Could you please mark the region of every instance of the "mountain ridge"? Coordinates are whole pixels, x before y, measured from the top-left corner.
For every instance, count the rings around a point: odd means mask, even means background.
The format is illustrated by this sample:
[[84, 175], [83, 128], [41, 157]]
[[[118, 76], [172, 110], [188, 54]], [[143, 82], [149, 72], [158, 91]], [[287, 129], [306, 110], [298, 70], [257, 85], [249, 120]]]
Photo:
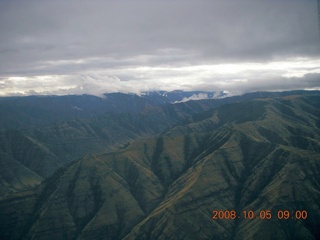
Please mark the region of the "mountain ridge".
[[[167, 93], [173, 96], [163, 96], [163, 92], [152, 92], [148, 95], [143, 95], [139, 96], [135, 94], [114, 93], [106, 94], [104, 98], [90, 95], [43, 96], [11, 97], [0, 97], [0, 129], [23, 129], [33, 127], [41, 127], [56, 123], [77, 119], [85, 119], [102, 116], [106, 114], [123, 113], [137, 113], [147, 108], [160, 106], [166, 104], [172, 104], [185, 98], [190, 98], [190, 101], [200, 101], [204, 104], [217, 107], [227, 103], [252, 99], [257, 98], [278, 97], [297, 94], [316, 94], [320, 91], [308, 91], [296, 90], [298, 91], [278, 92], [257, 92], [249, 93], [239, 96], [235, 96], [220, 98], [215, 98], [213, 93], [195, 91], [189, 92], [176, 91]], [[192, 100], [191, 96], [194, 94], [200, 94], [202, 93], [210, 95], [214, 99], [206, 99]], [[212, 103], [214, 100], [215, 104]]]
[[[0, 159], [0, 164], [9, 166], [6, 159], [12, 159], [12, 162], [16, 162], [17, 171], [22, 171], [26, 168], [31, 174], [27, 181], [37, 184], [40, 180], [49, 176], [59, 167], [68, 162], [72, 161], [86, 153], [101, 153], [120, 148], [124, 148], [130, 144], [133, 140], [159, 134], [167, 128], [176, 124], [192, 114], [209, 109], [217, 104], [214, 102], [207, 102], [195, 101], [186, 103], [174, 104], [167, 104], [159, 106], [149, 106], [137, 113], [118, 113], [102, 115], [87, 119], [82, 118], [64, 121], [40, 127], [33, 127], [22, 130], [18, 129], [0, 130], [0, 152], [6, 158]], [[6, 171], [7, 167], [4, 167], [2, 172], [0, 172], [0, 192], [4, 195], [17, 190], [22, 190], [23, 186], [27, 187], [30, 185], [24, 184], [17, 185], [15, 182], [22, 182], [14, 174], [10, 174]]]
[[[320, 95], [307, 95], [251, 100], [245, 102], [231, 103], [209, 111], [190, 116], [187, 121], [168, 130], [156, 137], [135, 141], [118, 151], [97, 155], [88, 155], [61, 169], [23, 199], [18, 197], [19, 206], [34, 205], [36, 210], [25, 210], [25, 214], [11, 213], [17, 204], [9, 199], [0, 200], [0, 209], [6, 213], [5, 217], [0, 218], [0, 234], [4, 239], [59, 238], [64, 237], [82, 239], [200, 239], [269, 239], [273, 237], [280, 239], [299, 239], [303, 238], [316, 239], [320, 236], [318, 220], [320, 216], [320, 166], [318, 162], [320, 151], [320, 130], [319, 125]], [[263, 210], [271, 210], [273, 215], [272, 220], [254, 219], [234, 219], [212, 219], [212, 210], [224, 211], [235, 210], [239, 215], [244, 211], [254, 211], [257, 216]], [[287, 210], [291, 211], [304, 210], [308, 212], [307, 220], [296, 219], [284, 220], [277, 219], [277, 212]], [[19, 230], [17, 224], [9, 224], [14, 218], [23, 219], [19, 222], [25, 230]], [[37, 215], [36, 219], [26, 220], [30, 216]]]

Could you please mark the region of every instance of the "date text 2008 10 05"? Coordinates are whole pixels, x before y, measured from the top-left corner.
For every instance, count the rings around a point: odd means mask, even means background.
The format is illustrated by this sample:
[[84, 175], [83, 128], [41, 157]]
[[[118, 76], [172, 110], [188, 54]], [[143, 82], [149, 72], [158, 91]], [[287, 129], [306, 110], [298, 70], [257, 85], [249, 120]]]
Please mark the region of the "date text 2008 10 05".
[[308, 218], [308, 214], [306, 210], [298, 210], [294, 211], [284, 210], [278, 210], [275, 214], [274, 212], [273, 214], [271, 210], [261, 210], [257, 213], [251, 210], [245, 210], [240, 213], [238, 213], [234, 210], [213, 210], [213, 214], [212, 219], [216, 220], [229, 219], [233, 220], [236, 219], [250, 219], [248, 220], [257, 219], [264, 219], [269, 220], [275, 217], [278, 219], [282, 219], [286, 220], [291, 219], [300, 219], [304, 220]]

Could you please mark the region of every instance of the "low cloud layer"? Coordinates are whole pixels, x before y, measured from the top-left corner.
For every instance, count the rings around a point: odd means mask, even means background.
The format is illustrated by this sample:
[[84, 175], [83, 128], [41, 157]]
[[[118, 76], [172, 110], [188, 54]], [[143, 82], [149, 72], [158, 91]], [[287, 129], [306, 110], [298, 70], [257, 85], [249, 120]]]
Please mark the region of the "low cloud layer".
[[40, 94], [81, 94], [85, 93], [99, 95], [105, 92], [136, 92], [158, 90], [226, 90], [235, 95], [251, 91], [276, 91], [296, 89], [320, 89], [320, 43], [317, 14], [317, 2], [312, 0], [263, 0], [163, 1], [125, 1], [25, 1], [0, 1], [0, 96]]

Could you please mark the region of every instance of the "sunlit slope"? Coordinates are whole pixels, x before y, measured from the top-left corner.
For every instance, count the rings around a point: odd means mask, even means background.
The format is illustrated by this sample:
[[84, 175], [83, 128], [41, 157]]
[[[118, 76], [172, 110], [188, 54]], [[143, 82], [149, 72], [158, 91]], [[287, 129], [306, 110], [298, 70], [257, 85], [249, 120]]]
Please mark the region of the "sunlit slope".
[[[212, 136], [208, 138], [206, 147], [192, 158], [192, 166], [171, 184], [161, 204], [146, 218], [133, 229], [126, 239], [151, 239], [155, 238], [164, 239], [169, 236], [170, 239], [269, 239], [319, 239], [319, 225], [320, 211], [319, 207], [320, 187], [320, 170], [319, 97], [293, 98], [287, 99], [262, 100], [246, 103], [232, 104], [213, 111], [211, 117], [198, 122], [193, 122], [186, 126], [174, 128], [171, 133], [175, 135], [179, 132], [192, 132], [187, 143], [193, 136], [197, 136], [201, 133], [208, 137], [205, 129], [214, 129]], [[305, 210], [309, 213], [307, 220], [278, 220], [277, 210], [288, 210], [292, 213], [296, 210]], [[241, 218], [234, 220], [211, 220], [213, 210], [236, 210]], [[253, 219], [243, 219], [241, 212], [252, 210], [258, 215], [260, 210], [271, 210], [273, 216], [271, 220]], [[183, 149], [188, 149], [185, 143]], [[187, 150], [183, 156], [188, 156]]]
[[[298, 96], [255, 100], [229, 104], [214, 110], [195, 115], [183, 124], [170, 129], [160, 136], [134, 142], [118, 151], [101, 155], [88, 155], [61, 169], [48, 179], [37, 189], [22, 196], [18, 194], [0, 202], [0, 210], [4, 213], [0, 219], [0, 233], [3, 239], [59, 239], [63, 238], [86, 239], [274, 239], [319, 239], [320, 199], [320, 96]], [[278, 219], [277, 210], [304, 210], [308, 212], [307, 220], [287, 219]], [[235, 210], [241, 218], [212, 220], [212, 210]], [[253, 210], [258, 217], [260, 210], [271, 210], [272, 216], [271, 220], [261, 219], [245, 219], [241, 212]], [[25, 211], [12, 211], [19, 206], [26, 205]]]

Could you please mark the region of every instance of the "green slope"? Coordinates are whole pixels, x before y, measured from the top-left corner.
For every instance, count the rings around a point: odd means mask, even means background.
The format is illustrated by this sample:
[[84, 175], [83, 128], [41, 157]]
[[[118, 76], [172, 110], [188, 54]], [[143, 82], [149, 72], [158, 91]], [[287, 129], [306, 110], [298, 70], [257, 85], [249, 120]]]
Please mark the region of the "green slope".
[[129, 146], [132, 141], [137, 139], [144, 138], [156, 135], [193, 114], [210, 108], [215, 102], [189, 102], [175, 105], [151, 106], [145, 108], [139, 113], [105, 114], [98, 117], [86, 119], [77, 119], [58, 123], [47, 126], [20, 130], [18, 129], [4, 130], [0, 131], [0, 165], [4, 167], [0, 171], [0, 198], [6, 196], [10, 193], [28, 189], [33, 186], [40, 183], [41, 179], [49, 177], [60, 167], [67, 163], [75, 160], [87, 153], [104, 153]]
[[[253, 100], [226, 105], [214, 110], [195, 115], [182, 125], [175, 126], [158, 137], [133, 142], [124, 149], [101, 155], [89, 155], [61, 169], [37, 188], [30, 192], [18, 193], [0, 201], [0, 233], [1, 239], [141, 239], [319, 239], [320, 195], [320, 95], [298, 95], [278, 98]], [[308, 214], [308, 219], [278, 219], [277, 214], [279, 210], [292, 212], [305, 210]], [[240, 218], [212, 220], [213, 210], [235, 210]], [[257, 217], [262, 210], [271, 210], [272, 219], [244, 219], [243, 211], [255, 211]], [[19, 210], [22, 206], [26, 207], [24, 211]]]

